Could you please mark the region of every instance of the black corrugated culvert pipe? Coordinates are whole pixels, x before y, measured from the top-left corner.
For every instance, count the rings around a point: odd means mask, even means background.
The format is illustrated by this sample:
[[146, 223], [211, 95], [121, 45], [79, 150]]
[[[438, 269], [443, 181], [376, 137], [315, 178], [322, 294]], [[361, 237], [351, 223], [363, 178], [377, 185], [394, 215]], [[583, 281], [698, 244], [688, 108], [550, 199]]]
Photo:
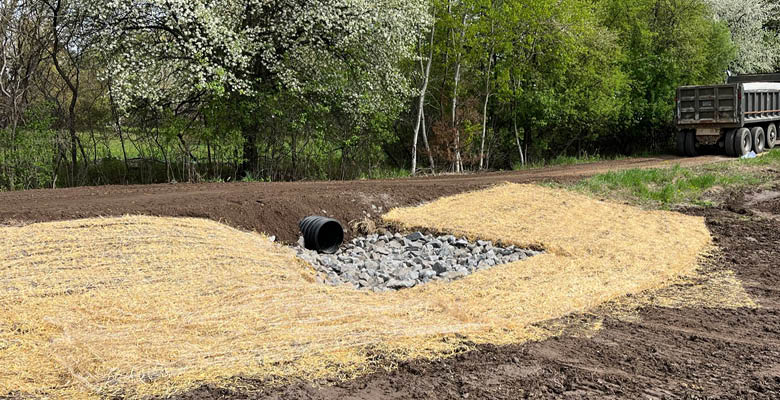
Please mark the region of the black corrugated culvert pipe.
[[304, 239], [304, 246], [308, 249], [317, 251], [322, 253], [333, 254], [338, 250], [344, 239], [344, 231], [340, 222], [334, 219], [320, 216], [307, 216], [298, 223]]

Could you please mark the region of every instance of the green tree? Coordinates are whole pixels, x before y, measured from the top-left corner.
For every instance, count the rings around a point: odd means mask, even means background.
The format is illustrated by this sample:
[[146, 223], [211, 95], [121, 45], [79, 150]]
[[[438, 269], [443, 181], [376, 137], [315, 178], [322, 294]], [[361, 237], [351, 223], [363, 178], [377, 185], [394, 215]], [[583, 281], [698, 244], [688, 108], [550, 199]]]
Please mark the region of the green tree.
[[671, 137], [675, 91], [679, 85], [701, 84], [723, 82], [728, 64], [734, 59], [736, 49], [731, 41], [729, 31], [725, 24], [714, 19], [710, 7], [700, 0], [601, 0], [602, 22], [611, 30], [617, 34], [626, 52], [621, 66], [629, 78], [629, 85], [627, 118], [623, 119], [616, 131], [629, 133], [614, 138], [625, 146], [637, 139], [648, 141], [657, 149], [663, 147]]

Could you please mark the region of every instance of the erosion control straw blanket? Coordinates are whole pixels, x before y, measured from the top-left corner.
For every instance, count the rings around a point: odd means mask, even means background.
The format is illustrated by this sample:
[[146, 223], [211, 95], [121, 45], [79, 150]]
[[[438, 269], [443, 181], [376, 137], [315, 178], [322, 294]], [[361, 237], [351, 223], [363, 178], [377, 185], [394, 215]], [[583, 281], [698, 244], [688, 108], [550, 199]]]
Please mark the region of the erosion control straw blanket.
[[297, 259], [292, 250], [261, 237], [206, 220], [139, 217], [82, 220], [0, 228], [0, 396], [9, 392], [64, 398], [117, 395], [135, 397], [179, 391], [204, 383], [228, 384], [230, 377], [285, 378], [351, 377], [376, 367], [376, 360], [400, 360], [418, 357], [435, 357], [462, 350], [465, 343], [516, 343], [546, 336], [534, 323], [590, 308], [620, 296], [664, 285], [669, 279], [694, 270], [698, 256], [712, 241], [702, 219], [669, 212], [649, 211], [592, 199], [571, 192], [529, 185], [506, 185], [487, 190], [443, 199], [415, 208], [393, 210], [385, 218], [406, 227], [421, 227], [524, 246], [531, 244], [547, 249], [548, 254], [482, 271], [451, 283], [432, 283], [406, 290], [380, 294], [318, 284], [311, 268]]

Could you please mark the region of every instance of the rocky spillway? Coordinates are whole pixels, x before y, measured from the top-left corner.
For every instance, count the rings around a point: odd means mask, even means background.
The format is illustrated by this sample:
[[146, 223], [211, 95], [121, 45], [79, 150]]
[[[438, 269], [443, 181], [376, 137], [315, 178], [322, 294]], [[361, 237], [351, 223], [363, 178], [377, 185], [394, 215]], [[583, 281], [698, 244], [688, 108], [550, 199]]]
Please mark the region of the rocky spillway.
[[451, 235], [437, 236], [417, 232], [404, 236], [400, 234], [374, 235], [356, 238], [345, 244], [334, 254], [319, 254], [299, 246], [296, 249], [298, 256], [311, 264], [320, 274], [321, 279], [326, 283], [334, 285], [349, 284], [356, 288], [378, 291], [396, 290], [409, 288], [435, 280], [451, 281], [494, 266], [522, 260], [541, 253], [531, 249], [525, 249], [513, 246], [500, 246], [488, 241], [479, 240], [474, 242]]

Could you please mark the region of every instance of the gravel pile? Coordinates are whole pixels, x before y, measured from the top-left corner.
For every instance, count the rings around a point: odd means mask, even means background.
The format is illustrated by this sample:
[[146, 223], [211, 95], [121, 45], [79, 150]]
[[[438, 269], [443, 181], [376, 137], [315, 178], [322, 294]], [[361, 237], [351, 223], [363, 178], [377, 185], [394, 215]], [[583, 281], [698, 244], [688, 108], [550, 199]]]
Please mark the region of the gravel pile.
[[370, 235], [366, 237], [356, 238], [341, 247], [337, 253], [331, 255], [318, 253], [304, 248], [302, 237], [296, 250], [299, 257], [313, 265], [321, 274], [325, 282], [334, 285], [350, 284], [357, 288], [377, 291], [398, 290], [437, 280], [449, 281], [461, 278], [474, 272], [498, 265], [522, 260], [541, 253], [533, 250], [518, 248], [514, 246], [500, 247], [489, 241], [470, 242], [464, 238], [457, 238], [451, 235], [443, 236], [424, 235], [420, 231], [404, 236], [399, 234], [389, 235]]

